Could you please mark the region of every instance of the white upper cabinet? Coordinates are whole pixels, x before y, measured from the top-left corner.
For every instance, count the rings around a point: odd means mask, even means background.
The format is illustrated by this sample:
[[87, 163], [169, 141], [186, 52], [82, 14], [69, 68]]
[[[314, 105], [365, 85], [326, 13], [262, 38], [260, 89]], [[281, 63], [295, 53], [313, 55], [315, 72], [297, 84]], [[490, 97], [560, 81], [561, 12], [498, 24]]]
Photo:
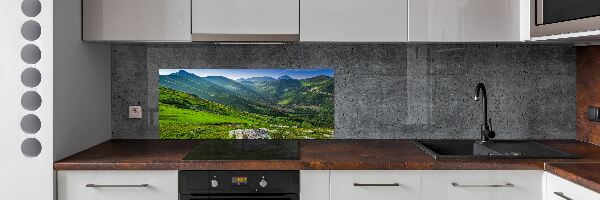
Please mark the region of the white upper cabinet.
[[408, 4], [407, 0], [302, 0], [300, 4], [300, 25], [300, 41], [360, 42], [402, 42], [407, 41]]
[[409, 0], [409, 33], [408, 40], [416, 42], [476, 42], [499, 41], [520, 41], [529, 40], [530, 24], [530, 2], [527, 0]]
[[530, 1], [524, 0], [111, 0], [83, 0], [83, 39], [87, 41], [147, 41], [151, 42], [176, 41], [281, 41], [331, 42], [505, 42], [530, 40], [531, 18]]
[[111, 0], [83, 0], [83, 38], [87, 41], [147, 41], [151, 42], [176, 41], [295, 41], [318, 42], [505, 42], [530, 40], [531, 19], [530, 2], [526, 0]]
[[152, 42], [175, 41], [190, 41], [191, 13], [190, 0], [83, 0], [83, 40], [88, 41], [147, 41]]
[[192, 0], [192, 39], [195, 41], [299, 41], [299, 20], [300, 4], [299, 0]]

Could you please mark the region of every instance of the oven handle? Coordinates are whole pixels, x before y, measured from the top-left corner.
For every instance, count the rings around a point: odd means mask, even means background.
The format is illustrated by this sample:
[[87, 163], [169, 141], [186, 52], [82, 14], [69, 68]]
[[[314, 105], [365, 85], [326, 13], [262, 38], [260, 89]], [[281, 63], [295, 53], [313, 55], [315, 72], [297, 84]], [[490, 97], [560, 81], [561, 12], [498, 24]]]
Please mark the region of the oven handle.
[[255, 195], [257, 196], [250, 195], [244, 194], [246, 195], [242, 195], [236, 196], [237, 195], [219, 196], [214, 195], [210, 196], [205, 196], [185, 195], [180, 195], [180, 200], [199, 200], [214, 199], [218, 199], [225, 200], [229, 199], [233, 200], [238, 199], [281, 199], [298, 200], [298, 195], [294, 194], [278, 195], [269, 196], [265, 196]]

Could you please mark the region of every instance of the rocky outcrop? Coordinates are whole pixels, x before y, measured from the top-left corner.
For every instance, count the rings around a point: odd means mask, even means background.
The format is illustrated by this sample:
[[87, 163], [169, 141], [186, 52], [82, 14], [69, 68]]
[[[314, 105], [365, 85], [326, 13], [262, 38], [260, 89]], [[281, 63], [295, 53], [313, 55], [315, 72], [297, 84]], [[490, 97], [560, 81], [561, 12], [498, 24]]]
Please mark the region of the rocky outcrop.
[[268, 129], [264, 128], [261, 128], [257, 129], [238, 129], [229, 131], [229, 136], [230, 138], [241, 139], [271, 139], [271, 137]]

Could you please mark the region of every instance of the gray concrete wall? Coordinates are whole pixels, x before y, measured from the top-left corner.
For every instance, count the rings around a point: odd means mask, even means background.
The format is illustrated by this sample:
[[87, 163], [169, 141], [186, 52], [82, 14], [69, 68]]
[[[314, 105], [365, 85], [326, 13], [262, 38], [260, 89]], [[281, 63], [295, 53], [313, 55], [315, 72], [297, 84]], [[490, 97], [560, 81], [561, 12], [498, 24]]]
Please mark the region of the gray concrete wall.
[[[225, 45], [203, 44], [170, 44], [166, 45], [113, 45], [112, 66], [112, 122], [113, 138], [158, 138], [158, 69], [167, 68], [335, 68], [335, 137], [340, 139], [379, 138], [478, 138], [481, 121], [481, 103], [473, 101], [475, 85], [480, 81], [487, 85], [489, 100], [489, 115], [493, 120], [493, 126], [499, 138], [508, 139], [520, 139], [575, 138], [575, 48], [567, 45], [517, 44], [306, 44], [284, 45]], [[128, 105], [141, 105], [144, 110], [144, 119], [127, 119], [127, 109]]]

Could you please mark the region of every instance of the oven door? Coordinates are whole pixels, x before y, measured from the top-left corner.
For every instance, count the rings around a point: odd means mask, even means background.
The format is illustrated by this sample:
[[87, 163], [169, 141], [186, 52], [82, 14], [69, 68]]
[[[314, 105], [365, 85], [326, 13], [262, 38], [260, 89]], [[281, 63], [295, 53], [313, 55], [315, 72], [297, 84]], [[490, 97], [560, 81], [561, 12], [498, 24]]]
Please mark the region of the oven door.
[[180, 199], [178, 200], [206, 200], [210, 199], [225, 200], [299, 200], [299, 198], [297, 194], [286, 194], [282, 195], [233, 195], [229, 196], [225, 195], [213, 196], [209, 196], [187, 195], [180, 195]]
[[531, 32], [534, 37], [580, 32], [596, 30], [600, 29], [600, 0], [531, 0], [532, 4], [532, 28]]

